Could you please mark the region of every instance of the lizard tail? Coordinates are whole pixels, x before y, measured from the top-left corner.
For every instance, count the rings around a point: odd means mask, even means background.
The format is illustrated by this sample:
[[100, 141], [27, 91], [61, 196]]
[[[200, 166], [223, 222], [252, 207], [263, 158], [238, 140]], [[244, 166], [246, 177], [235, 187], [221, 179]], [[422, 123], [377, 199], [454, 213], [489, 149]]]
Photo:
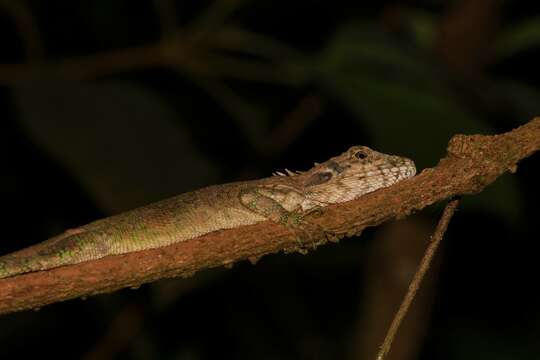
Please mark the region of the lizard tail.
[[19, 252], [16, 252], [0, 257], [0, 279], [35, 271], [47, 269], [46, 264], [49, 261], [41, 256], [35, 254], [31, 255], [27, 254], [20, 254]]
[[28, 272], [35, 271], [33, 266], [29, 266], [30, 264], [29, 258], [18, 257], [15, 253], [11, 254], [0, 257], [0, 279], [9, 277], [21, 274]]
[[80, 245], [85, 238], [85, 233], [72, 230], [30, 247], [0, 257], [0, 279], [14, 276], [30, 272], [46, 270], [64, 265], [77, 263], [85, 259], [80, 260], [75, 255], [80, 253]]

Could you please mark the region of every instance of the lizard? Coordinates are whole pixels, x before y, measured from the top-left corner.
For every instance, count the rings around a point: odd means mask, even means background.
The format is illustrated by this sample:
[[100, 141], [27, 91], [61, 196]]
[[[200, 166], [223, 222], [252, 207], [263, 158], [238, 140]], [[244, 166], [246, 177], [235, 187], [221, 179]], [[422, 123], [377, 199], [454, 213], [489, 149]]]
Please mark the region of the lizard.
[[275, 172], [272, 177], [211, 186], [183, 194], [90, 223], [64, 232], [45, 241], [21, 250], [0, 257], [0, 279], [25, 273], [45, 270], [115, 255], [161, 247], [195, 238], [214, 231], [254, 224], [269, 220], [296, 230], [309, 226], [304, 220], [305, 215], [329, 205], [352, 200], [415, 175], [416, 171], [414, 162], [408, 158], [381, 153], [364, 146], [353, 146], [345, 152], [322, 163], [316, 163], [308, 171], [295, 171]]

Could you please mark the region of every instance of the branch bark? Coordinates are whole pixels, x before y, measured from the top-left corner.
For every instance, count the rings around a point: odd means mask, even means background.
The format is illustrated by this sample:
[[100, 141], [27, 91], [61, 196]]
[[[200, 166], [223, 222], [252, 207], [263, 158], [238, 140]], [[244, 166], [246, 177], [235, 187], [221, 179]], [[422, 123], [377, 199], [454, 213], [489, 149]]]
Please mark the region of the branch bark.
[[[203, 269], [232, 264], [247, 259], [253, 262], [265, 255], [282, 251], [296, 251], [298, 244], [293, 233], [279, 225], [269, 221], [257, 224], [219, 231], [184, 242], [161, 248], [115, 256], [87, 262], [0, 280], [0, 314], [38, 307], [60, 301], [114, 291], [126, 287], [137, 287], [142, 284], [169, 277], [188, 277]], [[322, 214], [312, 215], [308, 220], [321, 226], [336, 235], [335, 239], [360, 234], [366, 227], [378, 225], [392, 218], [401, 218], [432, 204], [453, 196], [478, 193], [504, 173], [516, 171], [518, 162], [540, 149], [540, 117], [510, 132], [494, 136], [476, 135], [456, 135], [449, 142], [446, 155], [436, 167], [426, 169], [417, 176], [385, 189], [374, 192], [353, 201], [327, 207]], [[319, 237], [308, 241], [314, 247], [326, 242], [326, 238]]]

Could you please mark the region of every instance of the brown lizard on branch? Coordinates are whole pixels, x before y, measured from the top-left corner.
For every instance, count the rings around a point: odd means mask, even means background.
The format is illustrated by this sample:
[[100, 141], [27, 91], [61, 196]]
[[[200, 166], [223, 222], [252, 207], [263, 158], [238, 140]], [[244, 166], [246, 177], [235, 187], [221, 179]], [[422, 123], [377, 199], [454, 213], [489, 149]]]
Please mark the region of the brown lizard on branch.
[[[168, 277], [188, 277], [201, 270], [222, 266], [229, 266], [241, 260], [248, 259], [253, 262], [265, 255], [283, 250], [295, 250], [297, 244], [290, 228], [270, 221], [263, 221], [255, 224], [214, 231], [198, 237], [153, 249], [114, 256], [106, 256], [101, 259], [0, 279], [0, 314], [40, 307], [55, 302], [109, 292], [128, 287], [137, 287], [145, 283]], [[305, 220], [318, 225], [337, 239], [358, 234], [367, 227], [375, 226], [394, 218], [401, 218], [441, 200], [454, 196], [479, 193], [504, 173], [516, 171], [518, 162], [540, 150], [540, 117], [535, 119], [509, 132], [496, 135], [456, 135], [450, 141], [447, 154], [435, 167], [426, 169], [413, 178], [380, 191], [375, 191], [353, 200], [322, 207], [322, 213], [317, 216], [306, 215]], [[312, 245], [316, 243], [310, 239], [304, 245]], [[318, 241], [325, 239], [313, 237]]]
[[408, 158], [383, 154], [362, 146], [354, 146], [342, 154], [303, 172], [275, 173], [273, 177], [257, 180], [212, 186], [184, 194], [113, 216], [99, 220], [66, 232], [34, 246], [0, 257], [0, 279], [24, 273], [49, 269], [114, 255], [161, 247], [195, 238], [214, 231], [255, 224], [269, 220], [284, 225], [298, 233], [299, 241], [312, 231], [325, 231], [305, 221], [304, 216], [331, 204], [346, 202], [415, 175], [416, 171], [414, 163]]

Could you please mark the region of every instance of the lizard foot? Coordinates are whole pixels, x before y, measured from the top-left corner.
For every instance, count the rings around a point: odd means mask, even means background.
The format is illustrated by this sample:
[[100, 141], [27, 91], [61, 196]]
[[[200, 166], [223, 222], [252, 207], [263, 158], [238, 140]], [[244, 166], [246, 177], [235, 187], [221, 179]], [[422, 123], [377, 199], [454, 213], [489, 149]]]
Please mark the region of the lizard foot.
[[314, 249], [325, 241], [319, 239], [327, 239], [329, 235], [327, 231], [320, 225], [305, 220], [305, 217], [317, 214], [321, 214], [325, 211], [321, 208], [314, 208], [302, 213], [294, 212], [289, 213], [280, 223], [292, 230], [295, 234], [295, 239], [298, 245], [295, 250], [303, 254], [308, 252], [309, 248]]

